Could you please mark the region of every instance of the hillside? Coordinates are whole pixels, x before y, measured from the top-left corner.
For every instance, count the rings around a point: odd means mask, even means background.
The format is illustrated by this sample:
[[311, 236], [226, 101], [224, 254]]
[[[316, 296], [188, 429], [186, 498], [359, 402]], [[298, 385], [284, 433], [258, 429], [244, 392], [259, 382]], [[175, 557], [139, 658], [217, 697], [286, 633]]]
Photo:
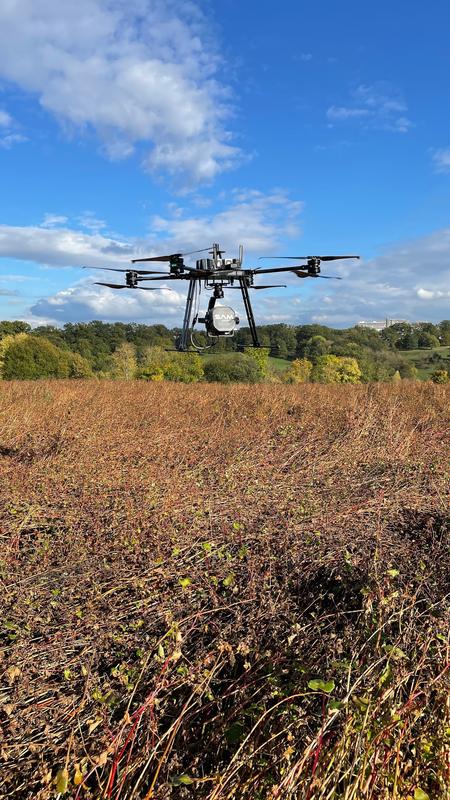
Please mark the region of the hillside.
[[449, 794], [449, 597], [450, 590], [449, 509], [450, 388], [429, 383], [358, 386], [235, 385], [64, 381], [0, 383], [0, 563], [2, 587], [0, 613], [0, 797], [15, 800], [48, 800], [54, 797], [153, 800], [316, 800], [385, 799], [444, 800]]

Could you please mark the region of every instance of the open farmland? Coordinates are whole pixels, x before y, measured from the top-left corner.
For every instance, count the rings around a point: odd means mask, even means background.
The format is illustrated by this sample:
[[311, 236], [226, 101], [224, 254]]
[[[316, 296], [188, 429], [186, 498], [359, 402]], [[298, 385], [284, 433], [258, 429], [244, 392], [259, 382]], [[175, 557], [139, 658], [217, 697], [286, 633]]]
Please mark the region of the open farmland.
[[240, 800], [447, 799], [449, 790], [449, 521], [450, 389], [428, 383], [357, 386], [238, 386], [49, 381], [36, 383], [3, 383], [0, 388], [0, 578], [0, 797], [45, 800], [50, 797]]

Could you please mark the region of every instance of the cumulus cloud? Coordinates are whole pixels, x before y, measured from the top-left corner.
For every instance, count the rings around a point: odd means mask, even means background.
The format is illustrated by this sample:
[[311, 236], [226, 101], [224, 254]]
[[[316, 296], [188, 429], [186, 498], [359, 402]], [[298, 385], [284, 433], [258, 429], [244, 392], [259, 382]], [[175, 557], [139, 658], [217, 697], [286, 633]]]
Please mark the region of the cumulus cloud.
[[[31, 262], [51, 267], [109, 266], [127, 269], [131, 258], [165, 252], [184, 252], [211, 245], [213, 241], [218, 241], [230, 255], [237, 255], [237, 246], [241, 242], [245, 245], [247, 264], [251, 265], [251, 259], [264, 252], [280, 246], [283, 239], [299, 235], [299, 219], [303, 205], [279, 189], [266, 194], [256, 190], [235, 189], [219, 211], [193, 215], [181, 207], [172, 205], [167, 216], [156, 216], [151, 222], [151, 231], [146, 241], [114, 238], [100, 231], [104, 223], [89, 211], [77, 218], [77, 223], [85, 226], [83, 230], [72, 227], [66, 217], [54, 213], [46, 215], [41, 225], [30, 227], [0, 226], [0, 256]], [[41, 318], [58, 322], [80, 319], [128, 319], [164, 321], [173, 319], [173, 325], [181, 321], [185, 284], [177, 285], [175, 292], [116, 291], [94, 285], [84, 280], [34, 304], [31, 317], [35, 322]], [[99, 280], [100, 273], [93, 272], [89, 280]]]
[[86, 281], [58, 292], [53, 296], [39, 299], [32, 307], [30, 319], [36, 324], [42, 324], [42, 319], [59, 325], [69, 321], [80, 322], [95, 319], [106, 321], [132, 321], [148, 323], [164, 322], [174, 326], [178, 324], [183, 311], [184, 297], [182, 292], [174, 291], [167, 287], [157, 291], [126, 290], [117, 291], [104, 287], [96, 286]]
[[[174, 205], [167, 216], [154, 217], [148, 240], [132, 241], [109, 237], [105, 234], [76, 230], [67, 226], [23, 228], [0, 227], [0, 255], [53, 266], [128, 266], [130, 258], [141, 255], [192, 250], [218, 240], [232, 257], [240, 240], [244, 244], [247, 254], [245, 265], [250, 267], [256, 264], [256, 256], [278, 251], [282, 241], [299, 237], [299, 220], [302, 204], [290, 198], [280, 190], [266, 194], [253, 190], [235, 190], [230, 201], [217, 211], [202, 208], [202, 213], [194, 214]], [[314, 321], [329, 325], [348, 326], [365, 319], [401, 318], [436, 321], [450, 316], [450, 227], [418, 239], [389, 248], [381, 255], [372, 260], [323, 264], [323, 273], [341, 276], [343, 281], [319, 280], [299, 281], [294, 275], [270, 276], [270, 283], [288, 283], [288, 289], [253, 293], [256, 316], [259, 322], [287, 322], [298, 324]], [[89, 319], [159, 321], [174, 325], [181, 323], [185, 284], [175, 285], [176, 292], [115, 291], [93, 285], [93, 281], [106, 279], [94, 271], [81, 282], [35, 303], [32, 310], [34, 321], [51, 319], [58, 322]], [[229, 301], [244, 320], [238, 292], [230, 293]]]
[[100, 266], [106, 263], [116, 267], [127, 263], [135, 251], [131, 243], [106, 237], [100, 234], [87, 234], [81, 231], [68, 228], [61, 228], [54, 225], [49, 226], [45, 223], [40, 226], [33, 226], [25, 227], [0, 225], [0, 257], [7, 257], [55, 267], [65, 267], [69, 266], [78, 267], [86, 264], [92, 266]]
[[210, 180], [220, 171], [233, 165], [240, 156], [239, 149], [231, 144], [227, 123], [230, 113], [230, 93], [217, 78], [220, 65], [217, 45], [199, 6], [195, 2], [181, 3], [171, 0], [81, 0], [76, 3], [53, 0], [11, 0], [0, 5], [0, 76], [37, 96], [43, 107], [54, 114], [65, 124], [95, 130], [109, 155], [114, 158], [129, 157], [137, 143], [151, 144], [153, 148], [144, 161], [149, 169], [185, 173], [192, 181]]
[[303, 298], [300, 289], [296, 311], [298, 321], [313, 321], [332, 326], [352, 325], [362, 320], [392, 318], [403, 318], [412, 321], [437, 321], [450, 317], [450, 228], [434, 232], [428, 236], [389, 248], [383, 255], [367, 261], [337, 263], [325, 271], [341, 276], [344, 280], [337, 282], [314, 281], [314, 292]]
[[359, 121], [365, 127], [374, 129], [405, 133], [412, 127], [412, 122], [407, 116], [408, 109], [405, 102], [397, 90], [390, 86], [382, 83], [369, 85], [365, 84], [359, 85], [351, 94], [350, 102], [345, 105], [333, 105], [328, 108], [326, 115], [331, 124], [347, 121]]
[[277, 246], [282, 238], [296, 236], [299, 231], [299, 218], [303, 203], [292, 199], [280, 189], [267, 194], [254, 190], [240, 190], [232, 191], [230, 201], [224, 204], [223, 210], [214, 213], [193, 216], [178, 206], [172, 206], [169, 216], [155, 216], [151, 222], [151, 231], [147, 241], [118, 239], [101, 232], [105, 222], [97, 219], [92, 212], [87, 212], [76, 220], [86, 231], [67, 226], [68, 218], [54, 213], [46, 215], [40, 226], [14, 226], [0, 225], [0, 256], [56, 267], [103, 266], [121, 267], [127, 265], [131, 258], [163, 252], [186, 251], [208, 246], [214, 241], [219, 241], [226, 249], [235, 250], [240, 241], [245, 243], [248, 255], [259, 255], [262, 250]]

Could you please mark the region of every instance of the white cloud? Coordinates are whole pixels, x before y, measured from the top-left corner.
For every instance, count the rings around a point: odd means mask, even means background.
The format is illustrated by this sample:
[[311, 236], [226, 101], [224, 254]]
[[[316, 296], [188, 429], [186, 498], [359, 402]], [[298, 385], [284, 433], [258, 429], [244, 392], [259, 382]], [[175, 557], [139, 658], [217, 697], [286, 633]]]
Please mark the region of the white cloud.
[[56, 267], [92, 265], [97, 266], [108, 264], [119, 266], [129, 261], [134, 251], [133, 246], [128, 242], [105, 237], [100, 234], [87, 234], [77, 230], [66, 228], [46, 226], [44, 221], [44, 225], [25, 227], [0, 225], [0, 257], [7, 257]]
[[432, 153], [432, 159], [434, 163], [435, 167], [438, 172], [450, 172], [450, 147], [437, 149]]
[[0, 147], [8, 150], [17, 144], [23, 143], [29, 140], [26, 137], [20, 134], [16, 134], [10, 133], [5, 136], [0, 138]]
[[209, 180], [223, 169], [232, 166], [240, 155], [239, 150], [231, 144], [226, 122], [230, 115], [230, 92], [216, 79], [220, 65], [214, 32], [196, 3], [163, 0], [80, 0], [76, 3], [53, 0], [9, 0], [0, 5], [0, 76], [37, 95], [43, 107], [54, 114], [65, 124], [95, 130], [111, 158], [128, 157], [137, 143], [149, 143], [155, 147], [144, 161], [148, 168], [186, 173], [192, 181]]
[[364, 127], [381, 130], [387, 130], [406, 134], [413, 125], [406, 115], [408, 110], [406, 103], [398, 92], [391, 86], [381, 83], [371, 85], [361, 84], [352, 92], [350, 105], [333, 105], [328, 108], [326, 114], [331, 123], [342, 121], [359, 120]]
[[[382, 255], [365, 262], [337, 262], [333, 265], [323, 265], [323, 273], [341, 276], [344, 280], [337, 282], [314, 281], [314, 292], [303, 300], [296, 318], [300, 322], [313, 320], [328, 325], [351, 325], [362, 319], [404, 318], [413, 321], [429, 320], [436, 321], [450, 317], [450, 228], [434, 232], [430, 235], [392, 247]], [[330, 308], [330, 296], [333, 301]]]
[[343, 120], [355, 118], [365, 117], [371, 114], [370, 113], [369, 109], [359, 108], [352, 108], [340, 106], [331, 106], [327, 111], [327, 118], [333, 121], [338, 120]]
[[128, 240], [110, 237], [100, 231], [104, 224], [89, 211], [77, 219], [89, 232], [65, 226], [68, 218], [55, 214], [47, 214], [42, 225], [25, 227], [0, 225], [0, 256], [56, 267], [103, 266], [126, 266], [131, 258], [163, 252], [186, 251], [208, 246], [214, 241], [218, 241], [228, 250], [235, 250], [240, 242], [244, 242], [248, 255], [258, 255], [265, 249], [276, 247], [281, 239], [297, 235], [302, 203], [291, 199], [280, 189], [267, 194], [254, 190], [234, 190], [231, 194], [231, 203], [225, 205], [223, 210], [215, 213], [193, 216], [177, 206], [173, 206], [169, 217], [157, 216], [153, 218], [148, 240]]
[[5, 111], [0, 109], [0, 127], [10, 127], [12, 123], [12, 119], [10, 115]]
[[235, 251], [238, 244], [242, 242], [248, 255], [261, 255], [264, 251], [275, 247], [285, 238], [291, 238], [299, 234], [299, 217], [303, 207], [301, 202], [289, 199], [285, 192], [277, 190], [267, 194], [254, 190], [236, 190], [232, 193], [233, 203], [221, 211], [209, 215], [188, 216], [177, 212], [171, 217], [155, 216], [152, 222], [152, 228], [166, 238], [169, 244], [183, 243], [183, 249], [193, 249], [197, 247], [206, 246], [212, 241], [217, 241], [229, 251]]
[[[404, 318], [412, 320], [438, 320], [450, 317], [450, 227], [416, 240], [399, 244], [370, 261], [338, 262], [323, 265], [323, 274], [341, 276], [343, 281], [319, 280], [300, 281], [293, 275], [260, 277], [259, 283], [288, 283], [288, 289], [253, 293], [256, 319], [260, 322], [286, 321], [295, 324], [316, 321], [333, 326], [352, 325], [362, 319]], [[132, 241], [67, 228], [17, 228], [0, 227], [0, 254], [29, 261], [56, 266], [104, 265], [126, 267], [134, 255], [191, 250], [207, 246], [214, 240], [219, 241], [230, 256], [235, 255], [240, 240], [246, 246], [246, 267], [256, 266], [255, 256], [279, 251], [282, 241], [299, 235], [298, 223], [302, 204], [289, 199], [281, 190], [266, 194], [253, 190], [234, 190], [231, 202], [218, 211], [203, 210], [202, 214], [194, 215], [175, 205], [168, 215], [154, 218], [148, 241]], [[61, 323], [68, 320], [107, 319], [159, 321], [174, 325], [181, 324], [184, 284], [176, 285], [175, 293], [116, 291], [92, 285], [94, 280], [108, 280], [94, 271], [82, 282], [40, 300], [33, 307], [34, 321], [50, 318]], [[230, 292], [227, 299], [244, 321], [238, 291]]]
[[106, 321], [131, 321], [151, 323], [156, 322], [166, 322], [170, 325], [177, 325], [183, 312], [184, 300], [183, 293], [165, 288], [159, 291], [124, 290], [120, 291], [94, 285], [85, 280], [75, 285], [63, 290], [50, 297], [40, 299], [31, 308], [31, 318], [34, 324], [42, 324], [42, 318], [53, 323], [62, 324], [68, 321], [88, 321], [94, 319]]
[[64, 224], [68, 222], [68, 218], [62, 215], [47, 213], [44, 218], [43, 222], [41, 224], [41, 228], [51, 228], [59, 226]]

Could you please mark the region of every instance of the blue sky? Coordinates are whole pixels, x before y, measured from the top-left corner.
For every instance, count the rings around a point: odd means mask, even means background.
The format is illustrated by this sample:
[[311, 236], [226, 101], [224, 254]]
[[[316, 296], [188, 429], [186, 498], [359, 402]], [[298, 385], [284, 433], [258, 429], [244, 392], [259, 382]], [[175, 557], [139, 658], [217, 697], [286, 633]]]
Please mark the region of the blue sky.
[[183, 292], [115, 292], [92, 285], [101, 273], [81, 271], [82, 264], [124, 266], [135, 255], [204, 247], [218, 239], [231, 255], [243, 241], [249, 266], [266, 253], [360, 252], [362, 260], [327, 270], [346, 279], [340, 282], [288, 280], [288, 289], [254, 295], [259, 322], [321, 323], [340, 326], [388, 316], [417, 320], [450, 318], [450, 53], [447, 42], [450, 19], [448, 2], [361, 2], [324, 0], [314, 3], [224, 0], [220, 3], [137, 0], [10, 0], [0, 5], [0, 319], [22, 318], [36, 324], [95, 319], [180, 323]]

